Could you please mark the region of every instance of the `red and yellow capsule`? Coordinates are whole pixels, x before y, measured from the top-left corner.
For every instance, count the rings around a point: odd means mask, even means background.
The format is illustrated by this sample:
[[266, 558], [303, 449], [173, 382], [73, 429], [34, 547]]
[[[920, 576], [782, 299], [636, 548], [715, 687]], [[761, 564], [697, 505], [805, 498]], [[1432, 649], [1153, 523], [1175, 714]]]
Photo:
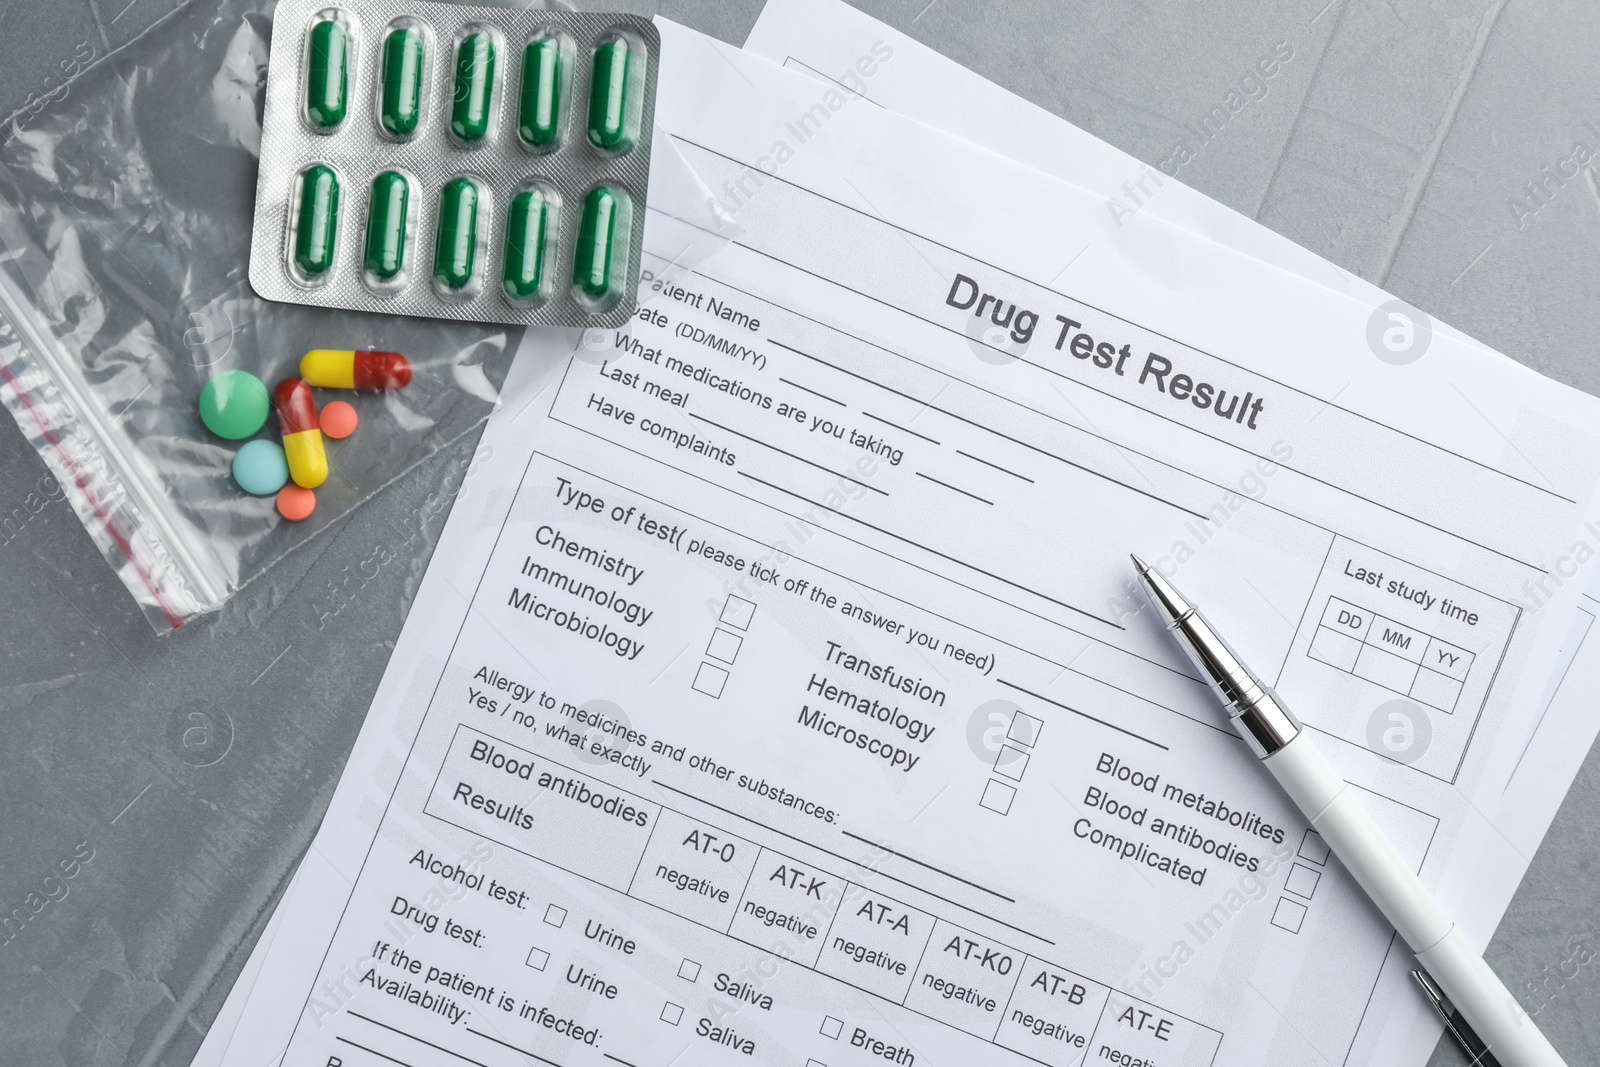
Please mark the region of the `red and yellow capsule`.
[[273, 391], [273, 405], [278, 415], [283, 446], [292, 480], [303, 488], [312, 489], [325, 482], [329, 471], [314, 397], [308, 383], [298, 377], [280, 381]]
[[302, 358], [299, 369], [303, 380], [316, 387], [367, 390], [384, 390], [404, 387], [411, 381], [412, 371], [408, 358], [397, 352], [374, 350], [335, 350], [320, 349], [308, 351]]

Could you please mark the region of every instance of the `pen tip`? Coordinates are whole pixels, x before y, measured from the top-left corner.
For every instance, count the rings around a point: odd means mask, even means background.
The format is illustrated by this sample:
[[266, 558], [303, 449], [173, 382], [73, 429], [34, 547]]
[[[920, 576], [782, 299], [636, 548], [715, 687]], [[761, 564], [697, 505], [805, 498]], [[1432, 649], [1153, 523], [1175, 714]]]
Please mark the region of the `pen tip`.
[[1165, 578], [1160, 571], [1150, 566], [1136, 555], [1129, 554], [1145, 591], [1168, 621], [1178, 619], [1192, 610], [1191, 605]]

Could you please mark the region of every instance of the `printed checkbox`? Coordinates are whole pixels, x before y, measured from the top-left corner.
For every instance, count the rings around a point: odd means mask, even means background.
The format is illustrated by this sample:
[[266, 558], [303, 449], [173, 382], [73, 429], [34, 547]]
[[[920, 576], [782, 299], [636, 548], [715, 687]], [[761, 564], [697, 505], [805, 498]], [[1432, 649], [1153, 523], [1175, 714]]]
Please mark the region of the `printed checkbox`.
[[842, 1031], [843, 1021], [831, 1016], [825, 1016], [819, 1031], [823, 1036], [836, 1040], [838, 1039]]
[[1420, 667], [1415, 661], [1371, 644], [1364, 644], [1357, 656], [1355, 664], [1350, 673], [1399, 693], [1408, 693]]
[[1307, 654], [1312, 658], [1346, 672], [1353, 672], [1357, 657], [1362, 647], [1361, 642], [1348, 634], [1330, 629], [1325, 626], [1318, 626]]
[[679, 1025], [684, 1011], [683, 1007], [669, 1001], [665, 1003], [660, 1015], [660, 1020], [674, 1026]]
[[827, 1067], [822, 1062], [814, 1059], [808, 1059], [806, 1067]]
[[551, 903], [547, 908], [544, 918], [544, 922], [552, 926], [559, 928], [563, 925], [567, 916], [567, 909]]
[[531, 948], [526, 961], [527, 966], [537, 971], [544, 971], [550, 958], [549, 953], [537, 947]]
[[731, 632], [719, 628], [714, 631], [706, 650], [706, 654], [710, 657], [730, 664], [733, 663], [742, 645], [742, 638]]
[[1029, 754], [1011, 744], [1003, 744], [997, 757], [994, 765], [996, 772], [1008, 778], [1021, 781], [1029, 759]]
[[1312, 897], [1320, 879], [1322, 873], [1302, 864], [1295, 863], [1292, 867], [1287, 879], [1285, 887], [1286, 891], [1308, 899]]
[[1463, 683], [1429, 669], [1425, 668], [1419, 672], [1409, 691], [1409, 695], [1415, 700], [1449, 714], [1453, 713], [1463, 687]]
[[1286, 897], [1281, 897], [1277, 904], [1272, 920], [1272, 924], [1291, 933], [1299, 933], [1307, 911], [1306, 906]]
[[696, 981], [701, 968], [700, 963], [684, 957], [677, 972], [678, 977], [692, 983]]
[[708, 662], [702, 662], [699, 668], [692, 687], [697, 691], [714, 698], [719, 698], [723, 690], [729, 675], [727, 671]]
[[756, 607], [755, 603], [739, 596], [730, 594], [719, 617], [720, 622], [741, 630], [747, 630]]
[[1329, 855], [1329, 847], [1321, 836], [1314, 830], [1308, 828], [1305, 832], [1297, 853], [1299, 857], [1319, 866], [1325, 864]]
[[1027, 747], [1032, 747], [1036, 745], [1042, 728], [1042, 721], [1018, 709], [1014, 714], [1007, 733], [1007, 738]]
[[981, 806], [1002, 815], [1007, 814], [1016, 794], [1016, 788], [991, 778], [987, 783], [980, 801]]

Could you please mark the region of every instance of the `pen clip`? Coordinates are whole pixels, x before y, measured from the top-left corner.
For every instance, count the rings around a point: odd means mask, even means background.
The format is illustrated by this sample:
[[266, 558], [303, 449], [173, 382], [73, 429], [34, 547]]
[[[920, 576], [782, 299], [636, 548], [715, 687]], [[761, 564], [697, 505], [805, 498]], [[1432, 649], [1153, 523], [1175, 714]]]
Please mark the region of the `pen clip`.
[[1502, 1067], [1486, 1045], [1476, 1034], [1459, 1011], [1453, 1006], [1435, 980], [1423, 969], [1417, 968], [1410, 972], [1443, 1022], [1446, 1029], [1467, 1057], [1471, 1067]]

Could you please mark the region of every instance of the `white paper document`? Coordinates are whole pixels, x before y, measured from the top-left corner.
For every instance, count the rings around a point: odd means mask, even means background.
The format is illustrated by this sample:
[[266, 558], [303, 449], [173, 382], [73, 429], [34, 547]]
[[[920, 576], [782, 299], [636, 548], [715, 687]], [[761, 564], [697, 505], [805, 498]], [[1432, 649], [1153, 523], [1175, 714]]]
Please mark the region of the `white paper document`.
[[[1118, 221], [1142, 210], [1324, 286], [1380, 306], [1389, 324], [1402, 328], [1368, 340], [1413, 348], [1433, 328], [1456, 332], [1292, 241], [1177, 181], [1188, 155], [1218, 136], [1231, 115], [1214, 114], [1183, 130], [1155, 169], [840, 0], [769, 0], [746, 41], [745, 49], [1054, 175], [1105, 196], [1108, 216]], [[1600, 642], [1592, 632], [1594, 596], [1600, 587], [1592, 578], [1541, 700], [1519, 710], [1529, 718], [1522, 754], [1532, 751], [1537, 736], [1548, 759], [1520, 761], [1508, 783], [1504, 810], [1520, 809], [1524, 857], [1530, 857], [1586, 753], [1598, 712], [1589, 680], [1600, 670]], [[879, 66], [870, 81], [851, 71], [855, 59], [876, 47], [891, 47], [895, 62]], [[1263, 90], [1293, 48], [1283, 42], [1264, 56], [1254, 73]], [[1496, 916], [1506, 903], [1500, 888], [1485, 886], [1484, 903]], [[1523, 992], [1530, 1012], [1539, 1012], [1545, 991], [1535, 985]], [[1418, 999], [1415, 1008], [1427, 1025], [1432, 1025], [1432, 1010]], [[1409, 743], [1402, 730], [1389, 739]], [[1425, 322], [1416, 332], [1403, 327]]]
[[[1285, 698], [1476, 943], [1487, 940], [1558, 800], [1507, 789], [1529, 760], [1568, 780], [1592, 734], [1546, 691], [1596, 540], [1597, 402], [1441, 331], [1422, 358], [1401, 366], [1375, 358], [1365, 340], [1374, 307], [1192, 234], [1151, 212], [1114, 224], [1101, 197], [665, 22], [656, 119], [706, 188], [651, 193], [642, 307], [628, 330], [567, 341], [531, 330], [415, 602], [323, 826], [281, 908], [235, 1033], [207, 1053], [236, 1065], [611, 1064], [1210, 1066], [1422, 1062], [1438, 1034], [1415, 1011], [1405, 948], [1234, 735], [1138, 600], [1126, 555], [1134, 550], [1175, 578]], [[887, 43], [851, 61], [863, 80], [895, 59]], [[1565, 725], [1558, 745], [1531, 731], [1534, 705]]]

